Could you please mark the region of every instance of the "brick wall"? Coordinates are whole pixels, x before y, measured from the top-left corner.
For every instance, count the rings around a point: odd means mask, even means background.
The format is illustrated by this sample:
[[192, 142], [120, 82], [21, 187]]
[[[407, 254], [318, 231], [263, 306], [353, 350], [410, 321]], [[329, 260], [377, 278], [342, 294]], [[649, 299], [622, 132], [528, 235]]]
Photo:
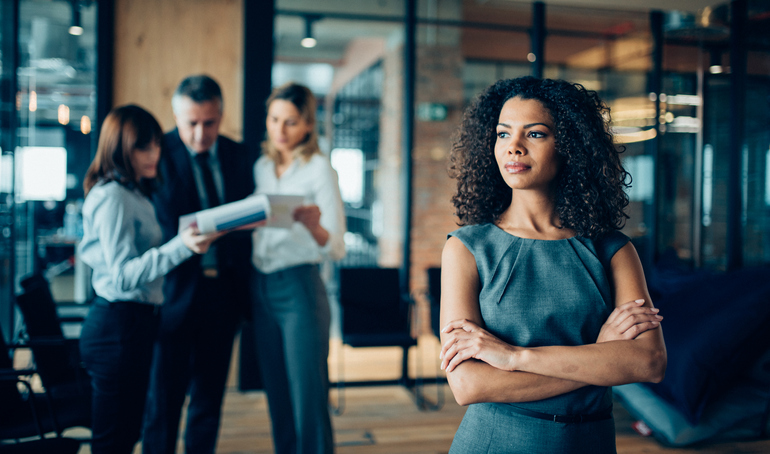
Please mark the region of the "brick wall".
[[[447, 174], [447, 161], [453, 136], [461, 121], [463, 102], [463, 92], [462, 75], [463, 59], [458, 46], [438, 45], [434, 46], [422, 46], [418, 47], [415, 98], [417, 106], [427, 102], [441, 104], [448, 107], [448, 117], [442, 121], [422, 121], [418, 118], [415, 123], [413, 154], [413, 184], [411, 245], [411, 286], [414, 293], [420, 295], [427, 290], [427, 268], [440, 266], [442, 250], [448, 233], [458, 228], [453, 214], [454, 210], [450, 200], [456, 184]], [[428, 330], [429, 312], [427, 300], [420, 296], [418, 300], [417, 313], [424, 333]]]

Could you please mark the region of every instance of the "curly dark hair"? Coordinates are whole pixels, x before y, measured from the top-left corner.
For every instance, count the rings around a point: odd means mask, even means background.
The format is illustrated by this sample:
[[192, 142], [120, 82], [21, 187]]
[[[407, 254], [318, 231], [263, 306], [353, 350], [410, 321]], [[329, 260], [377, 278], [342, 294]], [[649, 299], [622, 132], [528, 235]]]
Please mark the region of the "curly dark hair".
[[460, 130], [455, 137], [450, 158], [449, 174], [457, 180], [457, 190], [452, 199], [460, 225], [495, 222], [511, 203], [511, 189], [504, 181], [494, 155], [496, 128], [502, 108], [506, 101], [514, 97], [537, 100], [549, 111], [554, 122], [556, 150], [565, 160], [557, 177], [555, 205], [562, 227], [573, 229], [578, 235], [587, 238], [597, 238], [611, 231], [622, 228], [628, 216], [623, 211], [630, 201], [624, 190], [630, 177], [621, 164], [619, 154], [622, 150], [615, 147], [609, 125], [609, 108], [595, 93], [579, 84], [558, 80], [523, 77], [515, 79], [500, 80], [486, 89], [465, 112]]

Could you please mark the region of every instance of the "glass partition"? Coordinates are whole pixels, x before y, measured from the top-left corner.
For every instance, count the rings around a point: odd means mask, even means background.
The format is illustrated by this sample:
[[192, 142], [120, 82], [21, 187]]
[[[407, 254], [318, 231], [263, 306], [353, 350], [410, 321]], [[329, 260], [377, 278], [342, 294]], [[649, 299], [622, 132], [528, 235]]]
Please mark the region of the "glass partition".
[[746, 119], [746, 137], [742, 160], [742, 174], [741, 179], [744, 204], [742, 208], [743, 247], [744, 265], [753, 266], [770, 263], [770, 102], [770, 70], [763, 75], [750, 76], [747, 86]]
[[[663, 77], [660, 106], [658, 117], [660, 136], [658, 154], [656, 197], [657, 201], [657, 242], [656, 249], [659, 259], [669, 254], [689, 266], [693, 266], [696, 245], [694, 243], [694, 223], [696, 179], [696, 148], [701, 129], [700, 108], [703, 102], [697, 87], [697, 66], [688, 73], [667, 72]], [[664, 50], [664, 59], [669, 58]]]
[[0, 328], [6, 337], [6, 341], [10, 342], [13, 335], [13, 297], [15, 290], [15, 253], [13, 179], [14, 157], [13, 153], [16, 143], [16, 50], [17, 44], [16, 21], [17, 14], [14, 2], [2, 1], [0, 5]]
[[[454, 188], [446, 176], [446, 156], [451, 145], [451, 136], [459, 124], [462, 111], [476, 95], [496, 80], [532, 74], [530, 27], [533, 14], [531, 3], [491, 1], [482, 4], [465, 2], [454, 21], [457, 25], [451, 28], [446, 12], [432, 26], [431, 17], [419, 17], [423, 23], [418, 28], [417, 94], [414, 159], [421, 164], [415, 167], [415, 189], [423, 188], [425, 195], [414, 198], [414, 219], [424, 218], [429, 224], [424, 235], [416, 234], [424, 242], [434, 239], [433, 256], [414, 258], [413, 266], [437, 266], [445, 234], [455, 226], [450, 201]], [[613, 125], [620, 145], [625, 148], [624, 161], [634, 177], [629, 213], [631, 218], [623, 231], [632, 237], [645, 237], [651, 234], [650, 215], [655, 196], [654, 163], [650, 155], [649, 141], [656, 138], [655, 125], [658, 116], [650, 99], [651, 37], [648, 14], [644, 13], [546, 5], [545, 77], [563, 79], [582, 84], [589, 89], [596, 90], [612, 109]], [[420, 118], [420, 111], [426, 105], [447, 106], [447, 119]], [[462, 99], [452, 88], [462, 83]], [[444, 41], [430, 40], [431, 36], [442, 36]], [[436, 218], [444, 219], [439, 230]], [[442, 175], [443, 180], [437, 180], [431, 175]], [[433, 236], [428, 236], [428, 230], [434, 231]], [[420, 8], [421, 14], [430, 8]], [[431, 5], [427, 0], [420, 4]]]
[[16, 106], [17, 110], [17, 144], [15, 151], [16, 182], [13, 190], [18, 209], [16, 219], [16, 280], [36, 272], [43, 272], [50, 283], [54, 298], [59, 301], [85, 302], [91, 294], [88, 273], [75, 258], [74, 250], [82, 232], [80, 213], [83, 197], [82, 180], [95, 148], [95, 127], [96, 87], [95, 83], [96, 49], [96, 2], [56, 2], [37, 0], [19, 1], [18, 61]]
[[[402, 266], [404, 200], [402, 170], [403, 155], [404, 1], [400, 0], [383, 2], [354, 2], [339, 0], [309, 3], [301, 0], [277, 0], [274, 35], [275, 51], [272, 73], [273, 87], [291, 81], [307, 85], [318, 99], [317, 125], [321, 151], [328, 155], [338, 175], [348, 230], [345, 235], [346, 257], [339, 262], [323, 265], [322, 274], [330, 299], [332, 317], [331, 332], [333, 338], [340, 336], [337, 267], [398, 267]], [[332, 369], [332, 380], [338, 379]]]
[[[404, 15], [404, 2], [353, 2], [333, 1], [314, 4], [311, 10], [305, 2], [280, 0], [276, 3], [275, 54], [272, 82], [274, 87], [290, 80], [309, 86], [319, 100], [318, 125], [322, 151], [329, 155], [340, 179], [347, 218], [348, 232], [345, 238], [347, 254], [340, 266], [374, 266], [399, 267], [401, 263], [403, 236], [402, 231], [403, 201], [401, 171], [402, 153], [401, 132], [402, 126]], [[311, 36], [314, 42], [302, 41]]]

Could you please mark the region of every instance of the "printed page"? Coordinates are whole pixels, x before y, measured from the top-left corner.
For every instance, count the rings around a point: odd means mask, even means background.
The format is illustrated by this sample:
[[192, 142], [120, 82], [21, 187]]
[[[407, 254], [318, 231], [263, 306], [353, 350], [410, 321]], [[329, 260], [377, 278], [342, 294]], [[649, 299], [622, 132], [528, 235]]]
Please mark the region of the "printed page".
[[190, 213], [185, 215], [180, 216], [179, 220], [178, 233], [180, 233], [189, 227], [197, 227], [196, 216], [197, 213]]
[[271, 214], [271, 205], [266, 195], [254, 195], [241, 200], [183, 216], [179, 220], [179, 232], [190, 226], [197, 226], [199, 232], [205, 234], [234, 229], [249, 224], [262, 221], [268, 219]]
[[296, 208], [304, 204], [304, 196], [290, 195], [278, 195], [268, 194], [267, 197], [270, 207], [270, 216], [266, 225], [267, 227], [284, 228], [290, 228], [294, 222], [293, 213]]

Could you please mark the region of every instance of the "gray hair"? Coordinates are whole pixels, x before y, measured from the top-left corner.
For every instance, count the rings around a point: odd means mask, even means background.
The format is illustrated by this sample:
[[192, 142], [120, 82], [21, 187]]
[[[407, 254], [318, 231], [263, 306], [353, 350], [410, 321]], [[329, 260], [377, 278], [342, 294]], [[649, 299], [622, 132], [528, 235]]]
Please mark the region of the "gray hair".
[[181, 109], [181, 101], [184, 96], [196, 103], [201, 103], [214, 100], [219, 101], [220, 113], [223, 109], [223, 100], [221, 90], [219, 84], [212, 78], [206, 75], [194, 75], [186, 78], [181, 82], [173, 94], [171, 102], [173, 111], [177, 114]]

